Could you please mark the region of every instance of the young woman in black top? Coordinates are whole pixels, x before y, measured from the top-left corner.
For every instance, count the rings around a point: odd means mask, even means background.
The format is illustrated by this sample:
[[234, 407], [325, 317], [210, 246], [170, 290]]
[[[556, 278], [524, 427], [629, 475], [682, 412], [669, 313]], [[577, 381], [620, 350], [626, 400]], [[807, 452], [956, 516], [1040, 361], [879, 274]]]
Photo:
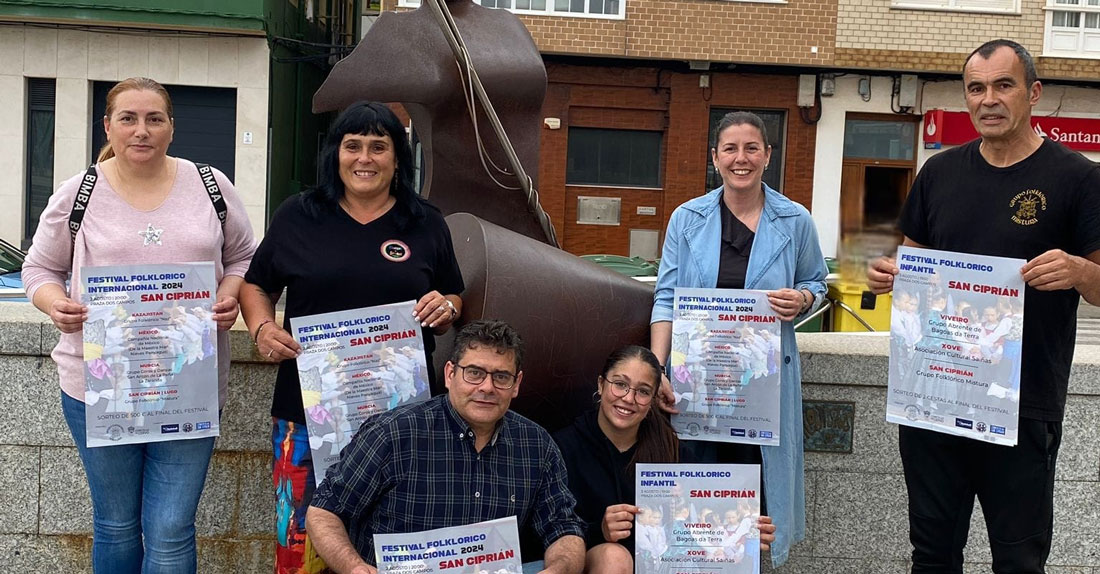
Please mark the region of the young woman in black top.
[[[654, 409], [652, 401], [659, 387], [661, 368], [654, 354], [644, 347], [630, 345], [609, 355], [598, 378], [595, 409], [577, 418], [572, 425], [553, 434], [567, 467], [570, 490], [577, 499], [576, 512], [586, 523], [586, 572], [631, 574], [634, 570], [634, 522], [641, 509], [635, 505], [635, 463], [666, 463], [693, 462], [690, 453], [683, 450], [665, 415]], [[759, 522], [761, 550], [766, 550], [774, 538], [775, 527], [768, 516], [761, 516]]]

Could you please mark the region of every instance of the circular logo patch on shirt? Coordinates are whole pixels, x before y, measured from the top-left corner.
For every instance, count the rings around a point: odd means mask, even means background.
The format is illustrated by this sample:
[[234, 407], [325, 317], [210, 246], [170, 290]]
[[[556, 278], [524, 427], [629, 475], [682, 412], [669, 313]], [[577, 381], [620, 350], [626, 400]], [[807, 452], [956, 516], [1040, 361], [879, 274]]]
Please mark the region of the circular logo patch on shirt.
[[1041, 191], [1034, 189], [1029, 189], [1017, 194], [1009, 203], [1010, 208], [1016, 209], [1015, 213], [1011, 216], [1011, 220], [1018, 225], [1028, 226], [1036, 223], [1041, 211], [1047, 210], [1047, 199]]
[[394, 262], [403, 262], [409, 258], [411, 251], [405, 243], [399, 240], [394, 239], [383, 242], [381, 249], [381, 254], [387, 259]]

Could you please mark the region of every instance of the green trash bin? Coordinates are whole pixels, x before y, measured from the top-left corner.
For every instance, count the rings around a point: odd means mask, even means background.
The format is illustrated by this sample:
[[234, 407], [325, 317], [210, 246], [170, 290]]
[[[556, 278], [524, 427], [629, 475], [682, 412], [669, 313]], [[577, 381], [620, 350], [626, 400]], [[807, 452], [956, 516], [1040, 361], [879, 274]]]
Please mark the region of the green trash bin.
[[580, 256], [581, 258], [597, 264], [628, 277], [636, 277], [657, 276], [657, 265], [639, 257], [630, 257], [608, 254], [592, 254]]

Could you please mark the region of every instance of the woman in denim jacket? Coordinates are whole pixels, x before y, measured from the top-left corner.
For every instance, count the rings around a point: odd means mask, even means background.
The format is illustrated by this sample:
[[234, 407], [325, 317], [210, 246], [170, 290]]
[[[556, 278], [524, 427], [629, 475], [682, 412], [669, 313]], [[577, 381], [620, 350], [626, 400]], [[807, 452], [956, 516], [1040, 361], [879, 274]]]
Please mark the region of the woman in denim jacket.
[[[723, 180], [723, 186], [679, 206], [671, 216], [664, 243], [651, 320], [651, 348], [666, 369], [671, 343], [674, 291], [675, 287], [767, 289], [770, 303], [782, 320], [782, 339], [780, 415], [780, 446], [762, 446], [696, 441], [699, 459], [728, 463], [762, 463], [764, 502], [777, 527], [776, 540], [770, 547], [773, 567], [785, 563], [791, 546], [805, 537], [805, 511], [800, 364], [792, 321], [817, 309], [824, 296], [827, 270], [809, 211], [761, 182], [772, 153], [761, 118], [747, 111], [727, 114], [719, 124], [711, 160]], [[666, 410], [673, 407], [673, 394], [667, 382], [662, 383], [662, 402]]]

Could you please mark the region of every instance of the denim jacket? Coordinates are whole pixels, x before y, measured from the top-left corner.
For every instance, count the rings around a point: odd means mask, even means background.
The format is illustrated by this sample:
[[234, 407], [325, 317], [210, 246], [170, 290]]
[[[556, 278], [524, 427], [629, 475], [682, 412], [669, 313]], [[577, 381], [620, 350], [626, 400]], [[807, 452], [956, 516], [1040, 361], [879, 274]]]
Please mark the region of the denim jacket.
[[[763, 489], [767, 499], [767, 509], [777, 526], [776, 541], [771, 547], [773, 567], [786, 562], [791, 546], [805, 537], [805, 509], [801, 373], [793, 322], [783, 322], [782, 327], [782, 354], [780, 412], [780, 446], [762, 447], [763, 465]], [[814, 294], [814, 302], [807, 314], [819, 307], [826, 291], [825, 279], [827, 271], [812, 218], [805, 208], [764, 185], [765, 201], [750, 254], [746, 275], [746, 289], [772, 290], [786, 287], [806, 289]], [[651, 322], [672, 321], [675, 287], [716, 288], [721, 246], [721, 213], [722, 187], [684, 203], [672, 213], [666, 234], [655, 293]]]

